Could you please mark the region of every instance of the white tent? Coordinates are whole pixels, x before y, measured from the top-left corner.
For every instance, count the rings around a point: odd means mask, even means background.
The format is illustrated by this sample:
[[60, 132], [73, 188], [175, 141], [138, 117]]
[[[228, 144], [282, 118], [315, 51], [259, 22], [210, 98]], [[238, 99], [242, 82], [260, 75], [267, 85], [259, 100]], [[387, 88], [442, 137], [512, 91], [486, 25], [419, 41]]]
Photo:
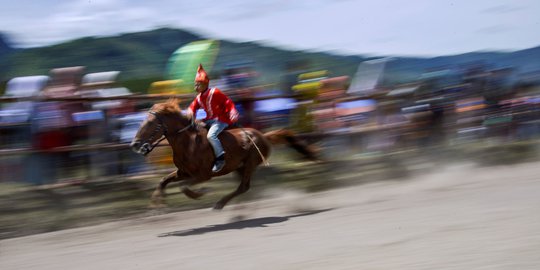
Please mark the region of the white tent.
[[82, 79], [82, 84], [103, 83], [109, 82], [111, 83], [116, 82], [117, 78], [120, 73], [120, 71], [108, 71], [104, 72], [99, 72], [86, 74]]
[[49, 79], [49, 77], [44, 75], [40, 75], [38, 76], [33, 76], [17, 77], [9, 80], [7, 84], [5, 96], [12, 97], [29, 97], [38, 94], [45, 86]]
[[[46, 85], [50, 77], [42, 75], [43, 76], [33, 76], [17, 77], [8, 81], [5, 94], [6, 97], [13, 97], [17, 98], [24, 97], [30, 97], [38, 95]], [[6, 124], [9, 123], [21, 123], [29, 120], [33, 104], [33, 101], [17, 101], [19, 102], [14, 102], [2, 104], [0, 112], [0, 123]]]

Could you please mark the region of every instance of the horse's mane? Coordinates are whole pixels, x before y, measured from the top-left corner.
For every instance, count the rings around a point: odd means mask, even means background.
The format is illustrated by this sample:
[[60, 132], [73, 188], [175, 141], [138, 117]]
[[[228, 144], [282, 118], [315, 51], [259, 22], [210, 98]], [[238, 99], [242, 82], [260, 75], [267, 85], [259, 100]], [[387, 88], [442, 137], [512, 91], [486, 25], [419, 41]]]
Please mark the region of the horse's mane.
[[182, 111], [179, 104], [180, 104], [181, 100], [178, 98], [169, 98], [168, 100], [162, 103], [158, 103], [153, 106], [153, 109], [158, 113], [164, 115], [175, 115], [183, 119], [187, 118], [182, 113]]

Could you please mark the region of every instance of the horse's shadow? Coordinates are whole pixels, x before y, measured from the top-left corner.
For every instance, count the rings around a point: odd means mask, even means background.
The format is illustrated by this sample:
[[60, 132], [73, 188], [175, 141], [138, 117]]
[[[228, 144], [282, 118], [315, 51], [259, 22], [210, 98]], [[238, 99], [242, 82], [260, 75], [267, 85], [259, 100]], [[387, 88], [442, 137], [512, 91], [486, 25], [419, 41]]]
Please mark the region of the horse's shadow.
[[229, 223], [213, 225], [191, 229], [171, 232], [165, 233], [158, 235], [158, 237], [175, 236], [187, 236], [198, 235], [213, 232], [223, 231], [230, 230], [238, 230], [247, 228], [266, 227], [270, 224], [282, 223], [292, 218], [312, 215], [333, 210], [333, 208], [329, 208], [327, 209], [306, 211], [298, 214], [286, 216], [278, 217], [267, 217], [251, 219], [237, 221]]

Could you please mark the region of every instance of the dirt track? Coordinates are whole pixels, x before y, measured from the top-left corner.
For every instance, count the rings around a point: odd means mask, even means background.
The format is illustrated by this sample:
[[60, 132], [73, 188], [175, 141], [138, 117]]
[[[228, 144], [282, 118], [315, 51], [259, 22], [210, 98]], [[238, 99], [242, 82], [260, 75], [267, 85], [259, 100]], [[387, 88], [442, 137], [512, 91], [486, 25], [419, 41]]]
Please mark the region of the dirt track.
[[289, 191], [275, 199], [240, 205], [232, 205], [221, 212], [202, 210], [170, 214], [0, 241], [0, 269], [236, 269], [326, 269], [511, 269], [540, 269], [540, 163], [529, 163], [508, 167], [475, 168], [469, 165], [451, 166], [435, 174], [422, 175], [408, 181], [376, 183], [315, 194], [299, 194]]

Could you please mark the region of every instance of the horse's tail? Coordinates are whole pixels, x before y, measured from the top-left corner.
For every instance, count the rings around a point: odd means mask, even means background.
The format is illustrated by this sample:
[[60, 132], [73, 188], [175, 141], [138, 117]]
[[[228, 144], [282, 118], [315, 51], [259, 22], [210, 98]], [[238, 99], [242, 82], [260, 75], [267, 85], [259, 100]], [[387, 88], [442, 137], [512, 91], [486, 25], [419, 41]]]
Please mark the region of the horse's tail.
[[269, 131], [271, 132], [264, 133], [264, 137], [268, 140], [273, 144], [286, 144], [304, 156], [307, 160], [318, 161], [320, 160], [318, 156], [317, 150], [315, 149], [306, 142], [297, 137], [294, 132], [286, 129], [278, 129], [280, 130]]

